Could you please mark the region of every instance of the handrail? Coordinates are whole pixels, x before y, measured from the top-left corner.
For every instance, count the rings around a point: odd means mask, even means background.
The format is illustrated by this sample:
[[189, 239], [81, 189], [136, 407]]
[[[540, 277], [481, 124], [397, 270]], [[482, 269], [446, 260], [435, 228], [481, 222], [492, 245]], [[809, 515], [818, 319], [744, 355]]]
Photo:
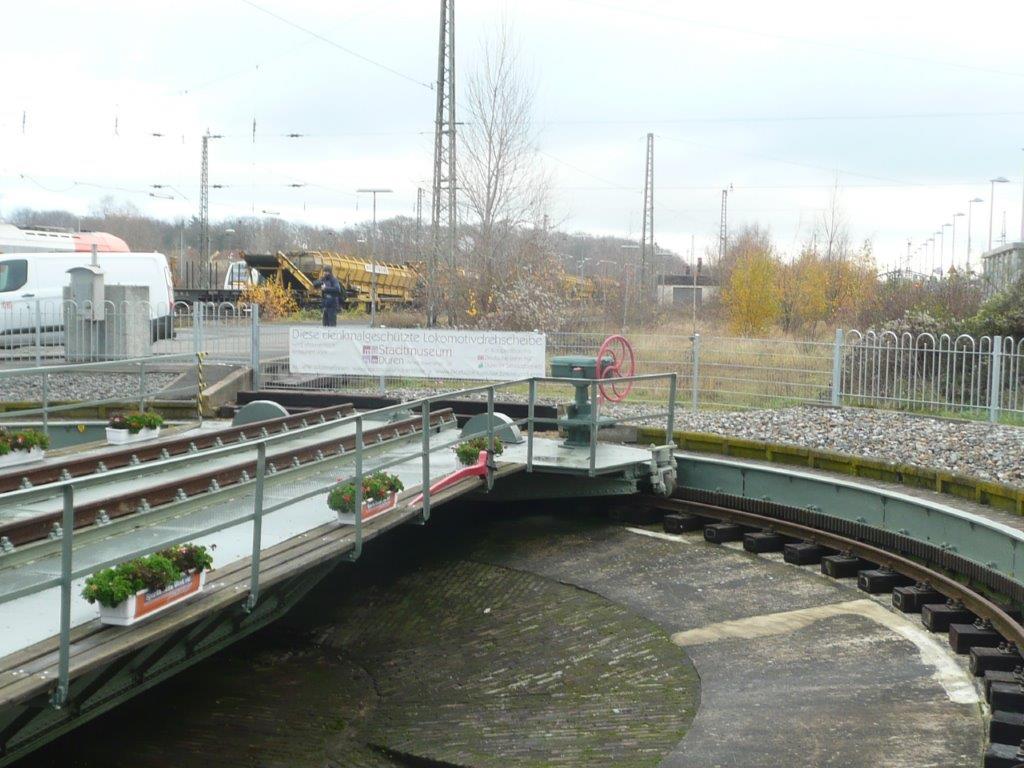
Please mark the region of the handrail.
[[[526, 384], [529, 388], [528, 417], [513, 423], [527, 426], [527, 468], [532, 471], [533, 444], [536, 423], [551, 421], [536, 417], [535, 410], [538, 383], [550, 383], [589, 387], [592, 399], [589, 456], [589, 475], [596, 473], [597, 434], [601, 421], [597, 379], [576, 379], [556, 377], [529, 377], [520, 379], [476, 386], [424, 397], [323, 423], [318, 423], [270, 435], [264, 434], [250, 441], [147, 462], [146, 468], [156, 470], [185, 465], [197, 461], [207, 462], [213, 457], [256, 451], [257, 463], [252, 511], [242, 516], [169, 538], [104, 563], [75, 569], [73, 562], [75, 491], [136, 474], [139, 467], [128, 466], [97, 475], [65, 479], [34, 488], [21, 489], [4, 494], [1, 503], [19, 503], [60, 493], [63, 505], [60, 575], [12, 592], [0, 598], [1, 603], [60, 585], [59, 657], [57, 683], [51, 699], [51, 705], [58, 709], [66, 704], [70, 685], [71, 590], [74, 579], [101, 567], [241, 524], [253, 522], [252, 553], [252, 579], [245, 609], [252, 610], [259, 598], [259, 576], [262, 547], [262, 520], [265, 515], [332, 487], [332, 483], [275, 505], [264, 507], [264, 498], [268, 446], [342, 425], [353, 424], [355, 429], [354, 474], [354, 544], [349, 556], [353, 561], [361, 555], [363, 541], [362, 486], [364, 475], [364, 423], [401, 411], [422, 411], [423, 441], [416, 450], [378, 464], [373, 471], [418, 459], [423, 462], [422, 517], [424, 522], [429, 518], [430, 502], [429, 456], [432, 452], [449, 449], [455, 442], [432, 446], [429, 439], [431, 429], [430, 408], [432, 403], [454, 397], [486, 392], [488, 418], [486, 428], [475, 435], [461, 435], [459, 441], [475, 436], [487, 436], [485, 481], [488, 489], [492, 488], [496, 467], [494, 461], [495, 437], [495, 395], [497, 391]], [[677, 373], [666, 373], [621, 377], [620, 382], [669, 379], [668, 430], [670, 434], [673, 426]]]

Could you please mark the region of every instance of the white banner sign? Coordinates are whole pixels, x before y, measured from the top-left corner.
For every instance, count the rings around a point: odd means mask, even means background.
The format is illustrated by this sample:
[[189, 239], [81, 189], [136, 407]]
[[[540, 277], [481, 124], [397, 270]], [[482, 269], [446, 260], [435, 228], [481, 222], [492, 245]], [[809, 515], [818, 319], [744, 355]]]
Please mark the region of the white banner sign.
[[290, 368], [291, 372], [336, 375], [390, 376], [451, 379], [506, 380], [545, 375], [546, 338], [544, 334], [530, 333], [433, 329], [398, 329], [298, 326], [290, 328], [289, 341]]

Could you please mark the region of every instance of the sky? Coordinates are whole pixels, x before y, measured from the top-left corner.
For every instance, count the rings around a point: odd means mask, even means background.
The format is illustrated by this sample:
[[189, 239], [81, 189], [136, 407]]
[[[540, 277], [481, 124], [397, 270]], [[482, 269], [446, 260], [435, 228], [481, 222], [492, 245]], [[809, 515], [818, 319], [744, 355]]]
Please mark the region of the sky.
[[[911, 254], [913, 268], [929, 270], [941, 262], [963, 265], [967, 254], [967, 215], [970, 208], [974, 266], [988, 243], [990, 210], [997, 244], [1006, 219], [1007, 240], [1021, 239], [1024, 186], [1024, 2], [861, 1], [852, 3], [735, 0], [700, 4], [661, 0], [456, 0], [456, 84], [479, 65], [482, 44], [504, 20], [512, 27], [527, 75], [535, 85], [536, 155], [553, 179], [549, 218], [564, 230], [640, 238], [646, 133], [655, 135], [655, 232], [659, 245], [684, 255], [717, 247], [722, 188], [729, 187], [729, 230], [756, 223], [768, 229], [783, 256], [796, 254], [837, 189], [853, 241], [870, 240], [879, 268], [893, 268]], [[439, 4], [432, 0], [179, 0], [173, 3], [38, 1], [5, 5], [0, 87], [0, 215], [19, 207], [66, 208], [83, 214], [107, 194], [163, 219], [194, 215], [198, 211], [201, 134], [210, 130], [210, 173], [210, 218], [274, 215], [330, 227], [368, 220], [371, 201], [356, 188], [392, 188], [378, 199], [378, 216], [415, 215], [416, 189], [425, 188], [424, 216], [429, 217]]]

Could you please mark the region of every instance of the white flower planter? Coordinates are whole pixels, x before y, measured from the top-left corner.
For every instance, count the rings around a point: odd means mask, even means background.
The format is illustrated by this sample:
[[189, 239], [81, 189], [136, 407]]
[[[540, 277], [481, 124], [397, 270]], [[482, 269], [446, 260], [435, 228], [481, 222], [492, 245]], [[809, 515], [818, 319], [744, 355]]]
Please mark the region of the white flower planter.
[[392, 509], [396, 506], [398, 496], [397, 492], [393, 492], [383, 500], [378, 500], [367, 502], [363, 502], [362, 509], [362, 519], [365, 521]]
[[206, 578], [205, 570], [198, 573], [192, 571], [164, 589], [151, 591], [141, 590], [133, 596], [114, 607], [100, 606], [100, 621], [105, 624], [121, 626], [128, 626], [186, 600], [202, 591]]
[[113, 445], [120, 445], [139, 442], [154, 439], [160, 436], [161, 427], [152, 428], [144, 428], [136, 433], [132, 433], [127, 429], [118, 429], [107, 427], [106, 432], [107, 443]]
[[[364, 501], [362, 505], [362, 519], [364, 522], [392, 509], [397, 505], [398, 492], [393, 492], [383, 500], [366, 502]], [[338, 513], [338, 521], [343, 524], [354, 525], [356, 521], [354, 513]]]
[[0, 457], [0, 468], [23, 464], [42, 460], [45, 456], [45, 452], [42, 448], [35, 447], [28, 451], [14, 450], [7, 454]]

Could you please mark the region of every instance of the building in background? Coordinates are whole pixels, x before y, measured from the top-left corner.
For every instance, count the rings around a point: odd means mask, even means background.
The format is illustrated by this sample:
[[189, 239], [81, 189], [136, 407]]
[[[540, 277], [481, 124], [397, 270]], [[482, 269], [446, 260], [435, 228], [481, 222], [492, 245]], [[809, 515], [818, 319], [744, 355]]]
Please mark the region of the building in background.
[[661, 275], [657, 287], [659, 304], [683, 307], [692, 307], [694, 303], [694, 293], [696, 293], [696, 306], [701, 309], [704, 301], [712, 298], [718, 294], [720, 288], [716, 279], [708, 275], [698, 274], [695, 281], [693, 274], [684, 274], [680, 275]]

